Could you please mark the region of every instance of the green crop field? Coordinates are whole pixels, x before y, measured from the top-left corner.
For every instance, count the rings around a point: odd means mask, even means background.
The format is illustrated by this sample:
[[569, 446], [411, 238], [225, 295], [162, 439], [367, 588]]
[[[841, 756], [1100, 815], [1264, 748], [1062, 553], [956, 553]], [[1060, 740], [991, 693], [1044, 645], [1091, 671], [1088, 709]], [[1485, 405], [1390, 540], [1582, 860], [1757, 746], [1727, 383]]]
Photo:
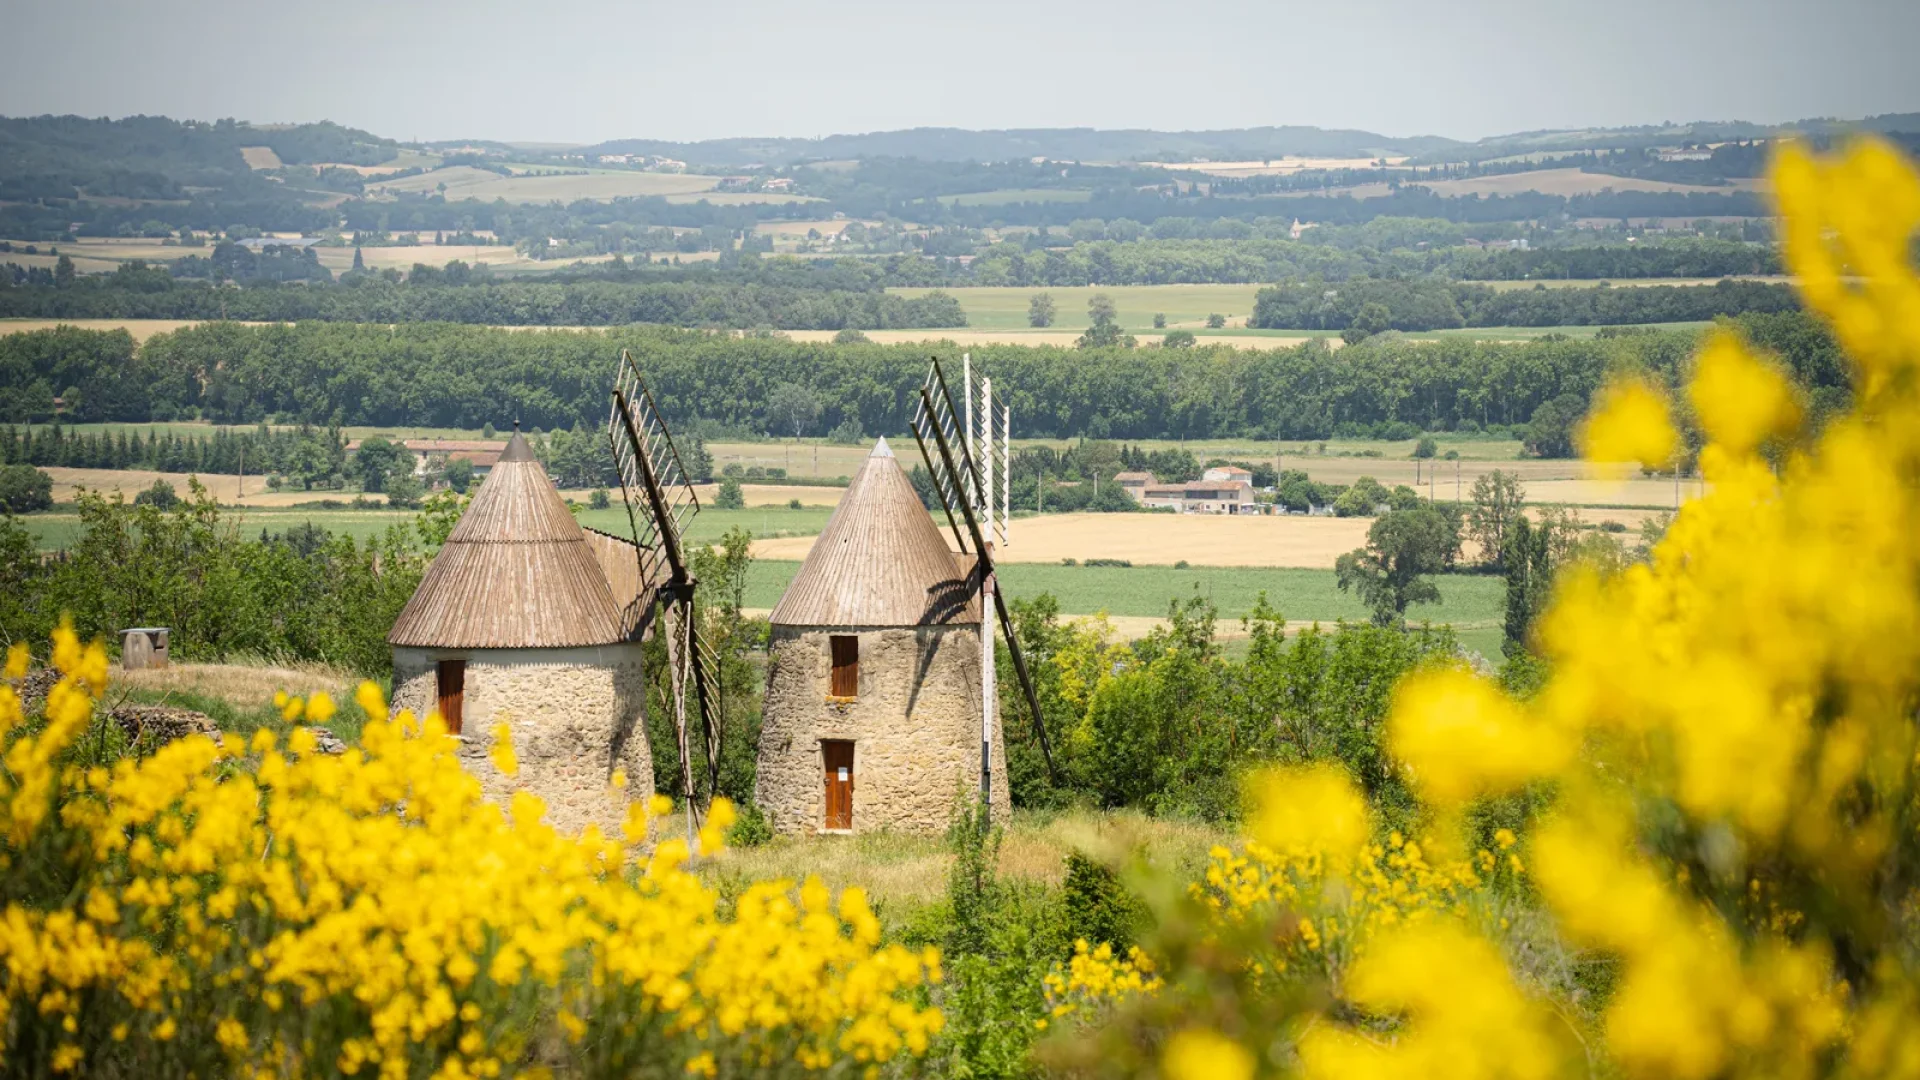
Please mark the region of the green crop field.
[[[1331, 570], [1234, 567], [1176, 569], [1162, 565], [1119, 568], [1007, 563], [1000, 566], [1000, 581], [1009, 596], [1019, 598], [1050, 592], [1068, 615], [1107, 614], [1130, 617], [1165, 617], [1172, 602], [1202, 595], [1219, 609], [1220, 630], [1237, 629], [1237, 621], [1251, 610], [1262, 591], [1288, 621], [1365, 621], [1369, 613], [1354, 595], [1340, 591]], [[1410, 620], [1453, 625], [1467, 646], [1490, 656], [1498, 656], [1505, 583], [1498, 576], [1454, 574], [1436, 577], [1443, 601], [1410, 609]], [[769, 609], [775, 604], [799, 568], [798, 561], [755, 561], [748, 576], [747, 607]]]

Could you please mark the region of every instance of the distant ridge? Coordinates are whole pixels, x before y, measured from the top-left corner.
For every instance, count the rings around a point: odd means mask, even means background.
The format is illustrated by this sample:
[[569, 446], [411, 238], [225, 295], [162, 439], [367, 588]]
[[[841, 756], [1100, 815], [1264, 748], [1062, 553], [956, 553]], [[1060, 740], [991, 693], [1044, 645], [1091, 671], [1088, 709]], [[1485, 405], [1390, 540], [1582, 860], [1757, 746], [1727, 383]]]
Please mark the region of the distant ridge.
[[585, 154], [642, 154], [724, 165], [760, 164], [783, 165], [798, 161], [869, 157], [894, 157], [944, 161], [1005, 161], [1035, 158], [1091, 162], [1219, 160], [1264, 160], [1282, 157], [1374, 157], [1441, 153], [1467, 144], [1436, 136], [1393, 137], [1365, 131], [1293, 126], [1202, 131], [1161, 132], [1143, 129], [1046, 128], [973, 131], [955, 128], [930, 127], [881, 132], [833, 135], [817, 139], [777, 138], [732, 138], [685, 142], [639, 139], [614, 140], [584, 148]]

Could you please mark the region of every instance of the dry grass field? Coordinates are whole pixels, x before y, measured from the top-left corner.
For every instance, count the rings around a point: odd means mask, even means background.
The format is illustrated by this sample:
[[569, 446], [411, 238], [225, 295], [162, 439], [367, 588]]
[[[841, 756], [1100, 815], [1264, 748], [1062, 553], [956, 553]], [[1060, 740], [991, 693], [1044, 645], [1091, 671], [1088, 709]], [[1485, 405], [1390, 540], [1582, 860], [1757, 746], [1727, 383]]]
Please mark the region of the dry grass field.
[[719, 182], [717, 177], [694, 174], [649, 173], [626, 170], [590, 170], [583, 174], [527, 173], [508, 177], [470, 166], [455, 166], [369, 185], [369, 192], [410, 193], [438, 192], [444, 183], [448, 200], [473, 199], [490, 202], [497, 199], [521, 203], [646, 196], [667, 196], [709, 192]]
[[351, 673], [317, 664], [292, 665], [206, 664], [176, 662], [164, 669], [132, 671], [111, 668], [108, 701], [113, 700], [118, 690], [138, 690], [145, 696], [173, 693], [188, 694], [222, 701], [239, 710], [254, 710], [270, 704], [277, 690], [306, 698], [321, 690], [331, 695], [337, 702], [350, 702], [359, 679]]
[[[837, 235], [856, 222], [855, 218], [760, 222], [754, 226], [755, 235], [805, 238], [811, 232], [816, 231], [823, 236]], [[878, 222], [859, 222], [871, 226]]]
[[[955, 297], [967, 314], [970, 330], [1030, 330], [1027, 317], [1032, 296], [1043, 291], [1051, 296], [1056, 306], [1055, 332], [1071, 328], [1074, 337], [1088, 325], [1087, 304], [1094, 294], [1105, 294], [1114, 301], [1121, 326], [1139, 335], [1153, 335], [1152, 316], [1164, 313], [1170, 328], [1203, 329], [1209, 314], [1224, 314], [1231, 325], [1240, 325], [1251, 312], [1259, 285], [1177, 285], [1032, 288], [1028, 287], [963, 287], [944, 290]], [[905, 295], [920, 295], [932, 290], [899, 288], [890, 290]]]
[[[1766, 190], [1762, 180], [1736, 180], [1721, 188], [1585, 172], [1577, 168], [1563, 168], [1448, 180], [1419, 180], [1419, 184], [1444, 197], [1483, 195], [1510, 195], [1529, 191], [1561, 196], [1589, 195], [1608, 189], [1615, 191], [1724, 194], [1741, 191]], [[1384, 197], [1392, 193], [1387, 183], [1369, 183], [1331, 190], [1333, 194], [1349, 194], [1359, 198]]]
[[[81, 487], [97, 492], [121, 492], [129, 499], [161, 480], [170, 483], [182, 497], [188, 492], [189, 475], [139, 470], [109, 470], [44, 467], [53, 481], [53, 497], [56, 502], [70, 502]], [[313, 492], [293, 490], [269, 491], [264, 476], [255, 475], [246, 477], [209, 475], [198, 478], [220, 504], [262, 507], [284, 507], [331, 498], [350, 500], [354, 494], [327, 491]]]
[[[405, 271], [417, 264], [439, 267], [457, 259], [475, 265], [485, 264], [497, 270], [549, 270], [557, 268], [555, 264], [531, 259], [511, 245], [437, 245], [429, 243], [417, 246], [372, 246], [360, 248], [365, 268], [375, 271], [391, 268]], [[321, 265], [338, 275], [352, 268], [355, 249], [350, 247], [316, 247]]]
[[33, 331], [68, 326], [91, 330], [106, 330], [125, 329], [139, 342], [160, 333], [173, 331], [198, 324], [198, 320], [130, 319], [16, 319], [0, 319], [0, 335]]
[[[757, 848], [731, 849], [700, 865], [700, 872], [714, 878], [797, 880], [815, 874], [835, 892], [849, 885], [862, 885], [886, 918], [942, 899], [951, 858], [941, 838], [878, 832], [846, 837], [783, 837]], [[1168, 819], [1153, 819], [1132, 810], [1057, 815], [1015, 812], [999, 851], [998, 868], [1002, 876], [1058, 885], [1064, 878], [1064, 859], [1069, 852], [1078, 851], [1120, 864], [1137, 855], [1173, 880], [1198, 876], [1213, 845], [1228, 842], [1226, 834], [1203, 825]], [[666, 835], [678, 835], [677, 826], [669, 826]]]
[[256, 170], [275, 169], [283, 167], [283, 163], [277, 156], [274, 150], [267, 146], [241, 147], [242, 157], [250, 169]]
[[[1288, 175], [1309, 170], [1367, 170], [1381, 168], [1378, 158], [1283, 157], [1269, 160], [1217, 162], [1140, 162], [1140, 166], [1231, 178], [1267, 175]], [[1384, 159], [1388, 166], [1398, 166], [1407, 160], [1403, 155]]]
[[[1068, 558], [1084, 561], [1090, 558], [1121, 559], [1142, 565], [1170, 565], [1183, 560], [1199, 566], [1263, 566], [1331, 568], [1339, 555], [1364, 544], [1371, 519], [1288, 516], [1218, 516], [1212, 515], [1075, 513], [1024, 518], [1013, 522], [1008, 544], [997, 553], [1002, 562], [1057, 564]], [[754, 557], [772, 560], [803, 560], [812, 547], [813, 537], [794, 537], [755, 542]]]

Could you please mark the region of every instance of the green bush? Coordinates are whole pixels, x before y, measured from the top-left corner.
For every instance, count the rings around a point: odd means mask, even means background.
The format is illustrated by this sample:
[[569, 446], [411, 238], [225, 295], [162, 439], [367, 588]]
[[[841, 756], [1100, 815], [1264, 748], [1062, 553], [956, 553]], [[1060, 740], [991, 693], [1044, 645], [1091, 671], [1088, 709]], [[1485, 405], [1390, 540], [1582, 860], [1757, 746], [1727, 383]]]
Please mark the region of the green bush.
[[773, 839], [774, 833], [764, 813], [756, 803], [749, 801], [738, 805], [735, 823], [727, 830], [726, 841], [731, 848], [752, 848], [762, 846]]
[[720, 482], [714, 504], [717, 509], [745, 509], [744, 496], [740, 482], [732, 477], [725, 477]]
[[51, 492], [52, 481], [48, 473], [24, 464], [0, 466], [0, 510], [9, 513], [24, 513], [51, 508], [53, 503]]
[[1125, 888], [1115, 870], [1076, 851], [1067, 855], [1062, 897], [1067, 925], [1073, 937], [1094, 946], [1105, 943], [1122, 955], [1133, 945], [1148, 916], [1146, 905]]

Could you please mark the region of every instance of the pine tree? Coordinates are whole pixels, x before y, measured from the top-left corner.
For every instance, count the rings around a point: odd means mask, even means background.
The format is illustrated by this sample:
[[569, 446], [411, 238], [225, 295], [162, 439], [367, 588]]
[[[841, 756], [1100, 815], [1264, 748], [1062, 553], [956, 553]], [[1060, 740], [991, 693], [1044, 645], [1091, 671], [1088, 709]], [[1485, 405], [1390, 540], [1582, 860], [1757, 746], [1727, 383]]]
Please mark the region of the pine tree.
[[361, 248], [357, 244], [354, 253], [350, 272], [355, 273], [364, 273], [366, 268], [364, 262]]

